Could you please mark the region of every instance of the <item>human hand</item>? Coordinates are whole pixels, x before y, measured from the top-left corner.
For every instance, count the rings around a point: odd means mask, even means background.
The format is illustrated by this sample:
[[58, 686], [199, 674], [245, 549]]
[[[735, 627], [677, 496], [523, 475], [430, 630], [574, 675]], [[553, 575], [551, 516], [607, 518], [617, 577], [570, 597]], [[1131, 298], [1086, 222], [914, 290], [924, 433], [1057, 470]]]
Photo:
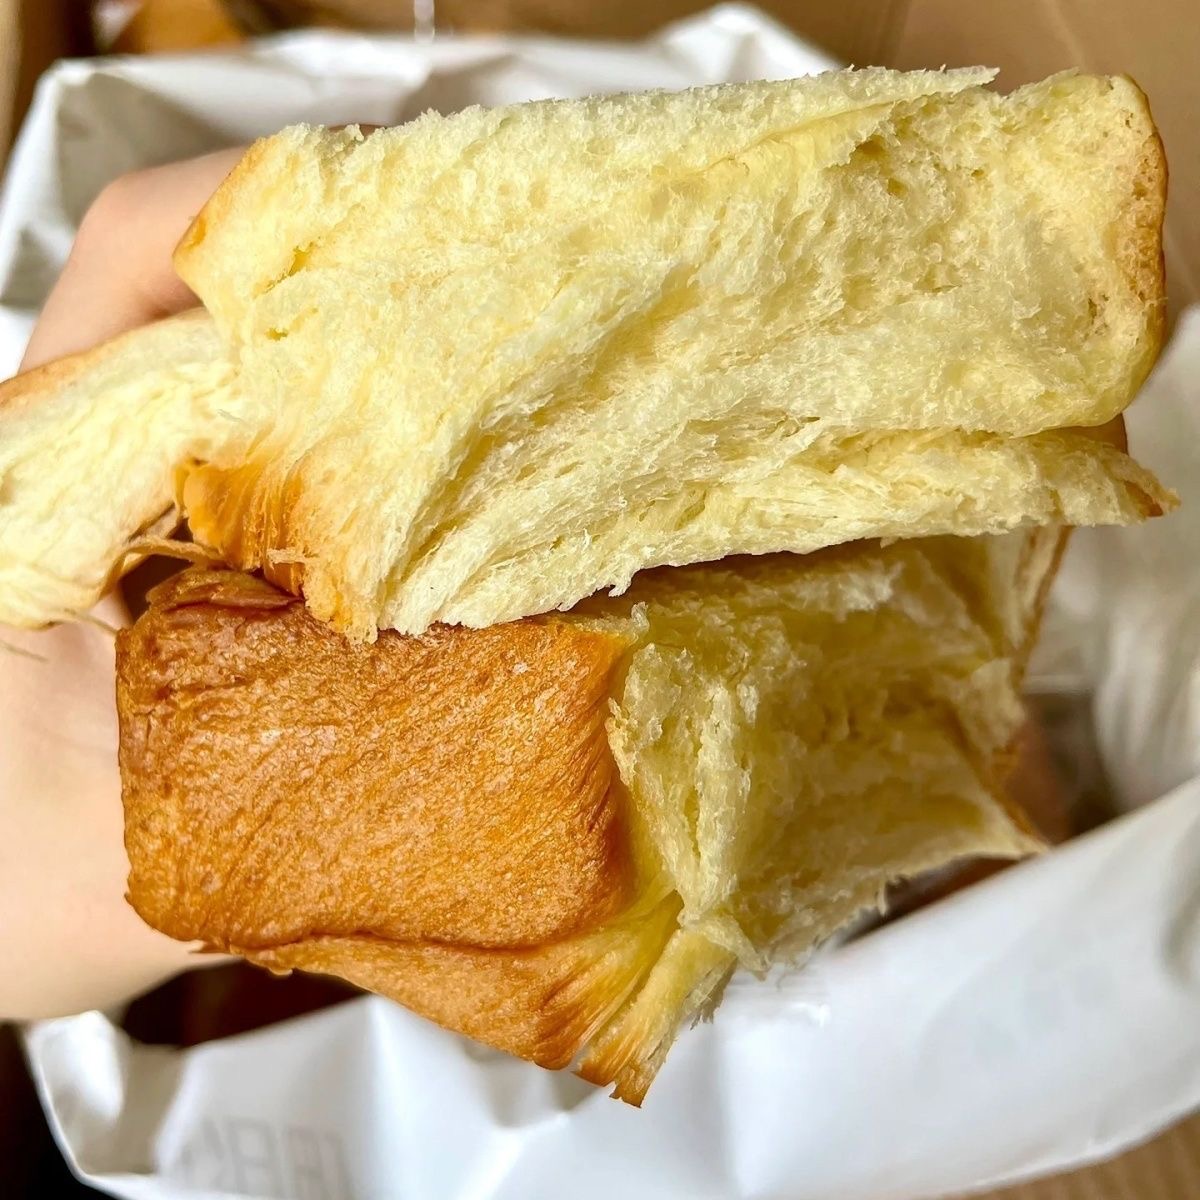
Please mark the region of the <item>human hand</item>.
[[[95, 625], [75, 623], [36, 633], [0, 629], [0, 830], [0, 1019], [31, 1019], [114, 1005], [188, 967], [211, 961], [146, 926], [124, 900], [128, 865], [124, 849], [114, 688], [114, 649], [111, 633]], [[23, 370], [89, 347], [136, 326], [194, 305], [196, 300], [171, 269], [171, 252], [193, 217], [242, 154], [239, 149], [129, 174], [107, 187], [86, 214], [67, 263], [36, 324], [22, 364]], [[112, 594], [93, 614], [107, 625], [127, 625], [130, 617], [120, 597]]]

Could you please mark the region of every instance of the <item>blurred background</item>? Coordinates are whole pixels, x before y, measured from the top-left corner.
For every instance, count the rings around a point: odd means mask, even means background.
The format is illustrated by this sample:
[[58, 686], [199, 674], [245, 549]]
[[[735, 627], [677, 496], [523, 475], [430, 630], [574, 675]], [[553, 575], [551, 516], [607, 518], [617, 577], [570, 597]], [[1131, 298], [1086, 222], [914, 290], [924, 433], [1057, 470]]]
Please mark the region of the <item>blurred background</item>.
[[[1005, 89], [1068, 67], [1130, 73], [1147, 92], [1167, 148], [1172, 177], [1166, 236], [1171, 317], [1200, 297], [1200, 47], [1200, 0], [760, 0], [756, 6], [793, 31], [847, 63], [908, 68], [985, 63], [999, 67]], [[0, 0], [0, 161], [6, 156], [43, 70], [58, 58], [108, 54], [165, 54], [223, 48], [291, 29], [318, 27], [407, 34], [424, 39], [475, 33], [518, 32], [607, 39], [635, 39], [710, 6], [697, 0], [262, 0]], [[123, 1026], [142, 1041], [189, 1046], [339, 1002], [353, 993], [346, 985], [314, 978], [277, 979], [238, 964], [180, 978], [134, 1003], [124, 1017]], [[1200, 1200], [1200, 1120], [1200, 1115], [1114, 1162], [995, 1194], [988, 1200]], [[14, 1030], [0, 1026], [0, 1196], [13, 1197], [96, 1195], [71, 1179], [45, 1124]], [[1096, 820], [1083, 806], [1054, 840], [1076, 833]]]

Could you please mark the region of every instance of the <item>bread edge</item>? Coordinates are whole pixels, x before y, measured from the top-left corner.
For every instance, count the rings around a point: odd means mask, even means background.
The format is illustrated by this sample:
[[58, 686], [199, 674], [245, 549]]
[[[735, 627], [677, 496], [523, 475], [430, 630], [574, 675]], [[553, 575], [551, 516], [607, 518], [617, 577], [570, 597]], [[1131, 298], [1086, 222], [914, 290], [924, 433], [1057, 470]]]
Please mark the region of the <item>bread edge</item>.
[[160, 333], [169, 326], [179, 328], [209, 322], [210, 316], [202, 306], [196, 306], [177, 314], [163, 317], [115, 336], [96, 345], [21, 371], [0, 384], [0, 417], [36, 403], [52, 400], [72, 384], [109, 360], [117, 357], [129, 347]]
[[1168, 187], [1168, 167], [1163, 140], [1154, 119], [1148, 96], [1136, 81], [1128, 75], [1118, 75], [1117, 79], [1131, 88], [1133, 107], [1148, 125], [1148, 132], [1133, 179], [1133, 202], [1128, 206], [1126, 223], [1118, 228], [1116, 254], [1132, 292], [1147, 308], [1146, 350], [1133, 386], [1134, 393], [1149, 375], [1163, 346], [1166, 334], [1166, 279], [1163, 237]]

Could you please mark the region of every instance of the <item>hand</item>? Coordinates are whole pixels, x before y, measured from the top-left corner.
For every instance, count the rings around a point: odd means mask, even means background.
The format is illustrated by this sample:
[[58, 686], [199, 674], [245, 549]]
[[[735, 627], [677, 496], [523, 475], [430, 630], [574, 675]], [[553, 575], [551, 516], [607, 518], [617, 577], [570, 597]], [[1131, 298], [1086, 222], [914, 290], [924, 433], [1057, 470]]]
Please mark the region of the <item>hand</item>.
[[[128, 866], [124, 850], [114, 691], [114, 650], [111, 634], [98, 626], [75, 623], [35, 634], [0, 628], [0, 824], [0, 1019], [31, 1019], [114, 1005], [186, 968], [221, 959], [200, 955], [147, 927], [124, 900]], [[26, 368], [81, 350], [138, 325], [194, 305], [196, 300], [171, 269], [171, 253], [194, 215], [240, 157], [239, 149], [126, 175], [105, 189], [86, 215], [68, 261], [37, 322], [21, 367]], [[127, 625], [129, 618], [119, 595], [104, 599], [94, 615], [108, 625]]]

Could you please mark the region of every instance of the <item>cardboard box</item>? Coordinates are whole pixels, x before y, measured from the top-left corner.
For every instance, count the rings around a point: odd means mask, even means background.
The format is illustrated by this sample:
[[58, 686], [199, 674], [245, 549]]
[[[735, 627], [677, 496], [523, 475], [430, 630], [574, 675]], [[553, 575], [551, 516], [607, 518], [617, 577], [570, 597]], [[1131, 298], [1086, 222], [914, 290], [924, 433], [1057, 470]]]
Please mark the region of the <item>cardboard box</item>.
[[1200, 1115], [1196, 1115], [1145, 1145], [1109, 1161], [1079, 1171], [961, 1200], [1191, 1200], [1200, 1195]]
[[5, 156], [31, 98], [38, 78], [47, 65], [59, 58], [87, 54], [91, 48], [90, 22], [86, 5], [65, 0], [0, 0], [0, 163]]

